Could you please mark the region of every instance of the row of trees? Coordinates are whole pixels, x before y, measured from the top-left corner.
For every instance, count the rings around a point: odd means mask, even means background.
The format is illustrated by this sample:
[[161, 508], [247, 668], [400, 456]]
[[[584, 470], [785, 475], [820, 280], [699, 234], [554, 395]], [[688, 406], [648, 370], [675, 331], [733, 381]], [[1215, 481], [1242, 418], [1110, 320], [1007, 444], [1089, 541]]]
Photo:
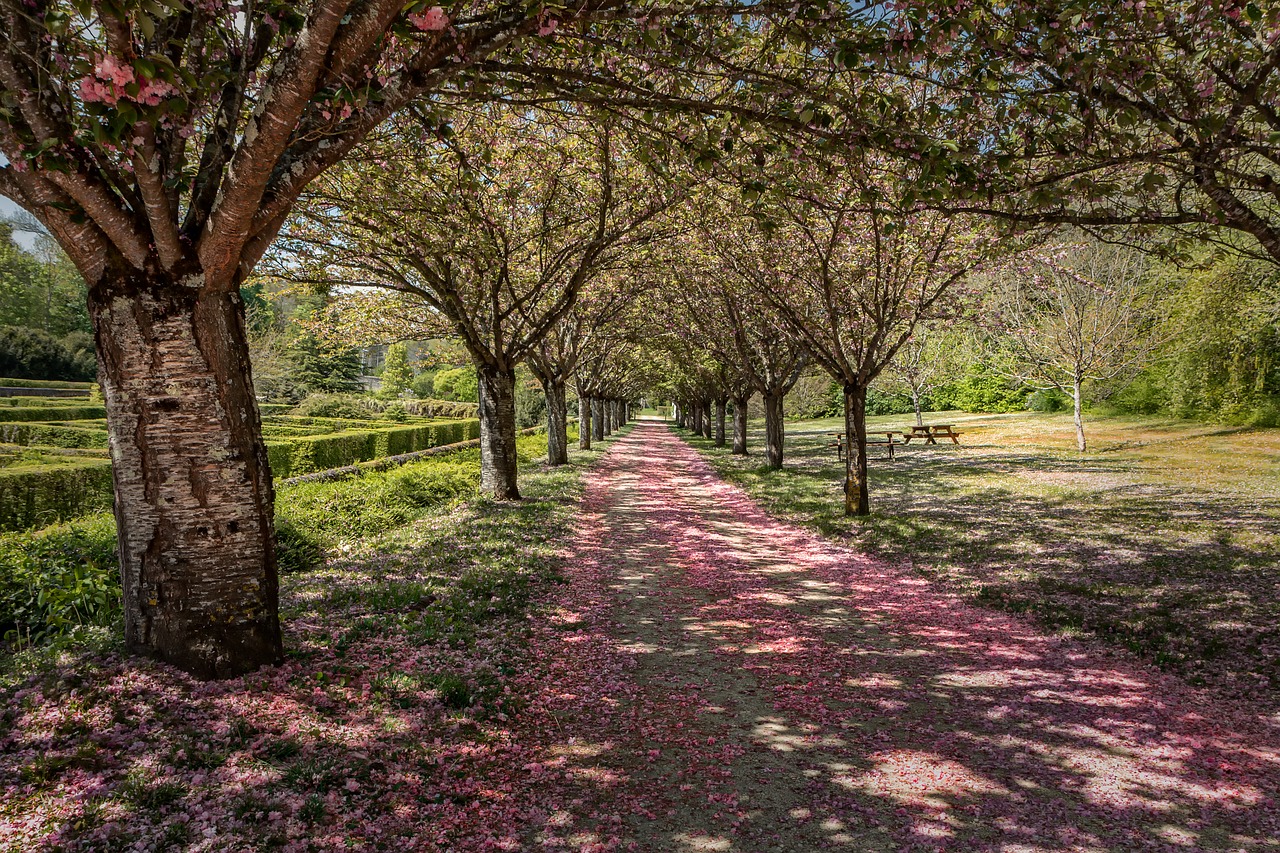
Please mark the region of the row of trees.
[[[0, 4], [1, 192], [39, 218], [86, 279], [113, 448], [127, 641], [202, 675], [237, 673], [280, 657], [270, 476], [255, 402], [240, 287], [285, 229], [333, 268], [389, 288], [369, 322], [441, 327], [464, 340], [480, 371], [489, 488], [518, 493], [508, 467], [512, 372], [570, 312], [588, 281], [615, 271], [623, 253], [653, 239], [658, 214], [692, 191], [669, 176], [723, 163], [738, 189], [759, 203], [755, 225], [733, 218], [730, 228], [782, 235], [710, 243], [697, 265], [770, 291], [769, 311], [845, 389], [849, 436], [860, 439], [859, 400], [923, 317], [944, 307], [965, 266], [988, 252], [990, 240], [956, 211], [1026, 223], [1142, 224], [1205, 229], [1280, 261], [1275, 219], [1277, 9], [1227, 1], [1150, 0], [1121, 9], [1079, 1], [997, 3], [803, 4], [773, 2], [512, 4], [315, 1], [303, 4], [5, 2]], [[395, 181], [417, 188], [420, 201], [386, 210], [367, 201]], [[523, 223], [546, 212], [561, 249], [523, 242]], [[524, 153], [545, 143], [544, 128], [580, 142], [558, 148], [554, 170]], [[866, 510], [865, 453], [849, 469], [848, 506]], [[488, 122], [510, 127], [538, 107], [542, 118], [506, 141], [484, 138]], [[634, 197], [618, 190], [616, 169], [648, 179]], [[512, 259], [539, 273], [513, 275]], [[832, 194], [804, 188], [830, 180]]]

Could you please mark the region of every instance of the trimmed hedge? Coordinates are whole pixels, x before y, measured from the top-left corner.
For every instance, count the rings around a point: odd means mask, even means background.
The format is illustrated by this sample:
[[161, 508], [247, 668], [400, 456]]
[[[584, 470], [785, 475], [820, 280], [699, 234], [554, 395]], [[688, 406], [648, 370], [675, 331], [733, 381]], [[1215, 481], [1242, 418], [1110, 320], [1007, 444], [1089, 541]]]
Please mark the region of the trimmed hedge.
[[273, 474], [277, 479], [351, 465], [356, 463], [479, 438], [479, 420], [457, 420], [369, 429], [349, 430], [322, 435], [299, 436], [284, 442], [268, 442], [268, 455]]
[[98, 386], [92, 382], [84, 382], [53, 380], [40, 380], [16, 378], [0, 377], [0, 387], [23, 388], [42, 388], [90, 390]]
[[34, 445], [64, 448], [108, 448], [108, 433], [104, 430], [64, 426], [47, 423], [16, 423], [0, 423], [0, 443], [28, 446]]
[[43, 406], [0, 407], [0, 422], [70, 421], [100, 419], [106, 418], [106, 411], [103, 405], [70, 406]]
[[113, 492], [110, 461], [94, 459], [50, 464], [24, 465], [0, 469], [0, 530], [14, 531], [46, 526], [54, 523], [111, 508]]

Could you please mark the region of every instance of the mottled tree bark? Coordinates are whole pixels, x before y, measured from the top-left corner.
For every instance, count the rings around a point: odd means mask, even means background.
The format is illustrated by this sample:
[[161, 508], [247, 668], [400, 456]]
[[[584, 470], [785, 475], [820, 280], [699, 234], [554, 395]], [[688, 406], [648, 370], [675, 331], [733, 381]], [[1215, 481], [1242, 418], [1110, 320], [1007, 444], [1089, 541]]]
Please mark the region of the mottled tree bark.
[[844, 388], [845, 434], [846, 456], [845, 501], [845, 515], [869, 515], [869, 496], [867, 443], [865, 415], [866, 387], [858, 384], [847, 384]]
[[726, 443], [726, 433], [727, 399], [718, 399], [716, 402], [716, 418], [715, 427], [714, 446], [719, 447], [724, 447]]
[[603, 441], [606, 433], [605, 401], [600, 398], [592, 398], [592, 413], [593, 419], [592, 430], [593, 438], [598, 441]]
[[149, 280], [136, 273], [119, 273], [90, 287], [89, 306], [95, 331], [101, 382], [108, 414], [126, 642], [131, 649], [154, 655], [202, 678], [237, 675], [283, 659], [278, 617], [276, 559], [272, 514], [273, 488], [251, 380], [242, 306], [237, 290], [219, 292], [203, 287], [204, 278], [195, 268], [180, 280]]
[[749, 398], [745, 397], [733, 400], [734, 414], [733, 445], [732, 454], [747, 456], [747, 419]]
[[481, 462], [481, 492], [497, 500], [520, 500], [517, 481], [518, 463], [516, 451], [515, 391], [515, 371], [486, 365], [478, 368]]
[[551, 467], [568, 464], [568, 417], [565, 383], [553, 381], [545, 382], [547, 405], [548, 437], [548, 463]]
[[771, 468], [781, 468], [783, 464], [785, 431], [783, 417], [783, 401], [784, 395], [780, 393], [764, 394], [766, 429], [766, 465]]
[[620, 400], [614, 400], [612, 403], [612, 418], [615, 431], [619, 429], [625, 424], [624, 413], [624, 402]]
[[704, 419], [703, 420], [703, 429], [702, 433], [703, 437], [710, 439], [713, 437], [713, 429], [712, 406], [711, 402], [707, 401], [703, 406]]
[[591, 449], [592, 435], [592, 406], [590, 398], [579, 396], [579, 449], [587, 450]]

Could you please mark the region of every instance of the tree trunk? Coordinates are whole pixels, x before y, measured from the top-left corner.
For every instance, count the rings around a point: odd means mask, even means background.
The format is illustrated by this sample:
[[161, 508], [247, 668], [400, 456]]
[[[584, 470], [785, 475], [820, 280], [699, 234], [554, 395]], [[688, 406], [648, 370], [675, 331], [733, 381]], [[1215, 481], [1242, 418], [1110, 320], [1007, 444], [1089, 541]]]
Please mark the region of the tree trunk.
[[703, 429], [702, 433], [703, 437], [710, 439], [713, 437], [713, 428], [712, 405], [708, 400], [703, 406], [704, 417], [703, 424]]
[[591, 449], [592, 435], [592, 403], [590, 398], [579, 396], [579, 449], [587, 450]]
[[605, 401], [600, 398], [592, 398], [592, 433], [594, 440], [603, 441], [606, 433]]
[[868, 462], [867, 452], [865, 412], [866, 386], [846, 384], [844, 388], [845, 431], [846, 458], [845, 499], [845, 514], [861, 516], [869, 514]]
[[624, 405], [622, 400], [614, 400], [611, 407], [612, 411], [612, 419], [615, 431], [621, 428], [624, 424], [623, 413], [624, 415]]
[[726, 413], [727, 399], [720, 399], [715, 402], [716, 408], [716, 416], [714, 446], [719, 447], [724, 447], [726, 442]]
[[[916, 426], [923, 426], [923, 421], [921, 403], [921, 396], [919, 390], [913, 388], [911, 396], [916, 417]], [[864, 396], [864, 405], [865, 403], [865, 394]]]
[[136, 651], [151, 654], [201, 678], [235, 676], [283, 660], [273, 520], [273, 488], [252, 381], [239, 291], [219, 292], [184, 281], [152, 280], [126, 275], [91, 288], [89, 300], [109, 428], [127, 646]]
[[766, 427], [766, 465], [771, 468], [777, 469], [782, 467], [784, 452], [783, 393], [769, 393], [764, 396]]
[[548, 433], [548, 465], [553, 466], [568, 464], [568, 436], [567, 432], [568, 420], [566, 393], [566, 385], [562, 382], [551, 381], [546, 383]]
[[1086, 450], [1086, 440], [1084, 430], [1082, 414], [1082, 384], [1080, 379], [1075, 379], [1073, 386], [1073, 398], [1074, 420], [1078, 450], [1083, 454]]
[[744, 397], [733, 401], [734, 411], [734, 425], [732, 454], [747, 456], [747, 419], [749, 398]]
[[520, 500], [517, 482], [517, 469], [514, 376], [514, 370], [486, 366], [478, 368], [481, 461], [481, 492], [497, 500]]
[[610, 436], [614, 432], [615, 426], [612, 400], [605, 399], [602, 404], [602, 416], [604, 427], [604, 432], [606, 436]]

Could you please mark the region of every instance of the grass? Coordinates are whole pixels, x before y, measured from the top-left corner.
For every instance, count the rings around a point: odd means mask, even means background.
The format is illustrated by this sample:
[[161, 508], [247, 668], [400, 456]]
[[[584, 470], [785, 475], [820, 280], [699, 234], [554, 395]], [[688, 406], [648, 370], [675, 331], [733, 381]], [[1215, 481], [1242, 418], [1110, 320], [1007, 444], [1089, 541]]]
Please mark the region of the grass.
[[[1242, 429], [1171, 420], [1107, 417], [1088, 420], [1089, 453], [1077, 453], [1069, 415], [968, 415], [950, 412], [926, 415], [926, 423], [954, 423], [963, 445], [909, 445], [890, 463], [882, 449], [870, 449], [872, 516], [862, 519], [844, 518], [841, 498], [842, 464], [836, 461], [827, 433], [843, 429], [837, 419], [788, 423], [785, 469], [775, 473], [760, 466], [763, 426], [754, 423], [749, 445], [755, 455], [740, 459], [700, 438], [689, 438], [724, 477], [744, 487], [774, 514], [807, 525], [914, 570], [984, 604], [1033, 615], [1045, 627], [1118, 645], [1190, 680], [1252, 699], [1275, 711], [1280, 703], [1280, 430]], [[900, 430], [914, 423], [909, 415], [870, 418], [874, 430]]]

